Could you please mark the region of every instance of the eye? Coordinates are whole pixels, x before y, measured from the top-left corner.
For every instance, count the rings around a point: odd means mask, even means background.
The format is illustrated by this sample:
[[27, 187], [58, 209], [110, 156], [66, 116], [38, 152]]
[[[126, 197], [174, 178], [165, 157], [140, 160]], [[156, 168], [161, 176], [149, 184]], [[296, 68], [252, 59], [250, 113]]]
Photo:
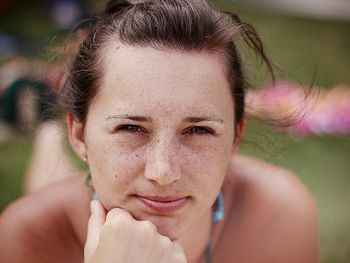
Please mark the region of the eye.
[[141, 127], [137, 125], [132, 125], [128, 124], [126, 125], [122, 125], [117, 127], [116, 131], [120, 131], [132, 133], [142, 132], [145, 131]]
[[185, 133], [187, 133], [191, 135], [199, 135], [214, 134], [214, 132], [211, 128], [199, 126], [193, 126], [195, 127], [191, 127], [186, 130]]

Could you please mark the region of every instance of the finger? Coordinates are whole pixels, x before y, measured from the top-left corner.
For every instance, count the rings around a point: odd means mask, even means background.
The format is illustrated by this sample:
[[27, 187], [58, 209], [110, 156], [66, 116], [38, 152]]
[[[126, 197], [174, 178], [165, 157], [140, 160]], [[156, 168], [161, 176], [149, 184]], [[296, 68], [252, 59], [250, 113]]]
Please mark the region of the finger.
[[112, 208], [108, 213], [106, 217], [106, 223], [112, 223], [112, 224], [116, 223], [120, 224], [124, 222], [130, 221], [134, 221], [134, 220], [130, 213], [127, 211], [121, 208], [115, 207], [116, 208]]
[[169, 249], [166, 253], [167, 256], [162, 258], [162, 263], [186, 263], [187, 261], [186, 255], [183, 248], [180, 243], [176, 240], [172, 241], [170, 241], [172, 244]]
[[88, 224], [87, 240], [86, 241], [84, 251], [85, 258], [88, 258], [95, 250], [96, 249], [99, 242], [100, 235], [102, 227], [105, 222], [106, 218], [106, 211], [102, 205], [98, 200], [93, 200], [90, 204], [91, 209], [91, 213]]
[[186, 263], [187, 261], [187, 260], [185, 252], [182, 246], [179, 241], [175, 240], [174, 242], [173, 240], [173, 248], [175, 252], [173, 255], [174, 259], [173, 263], [174, 262], [181, 263], [179, 262]]
[[173, 248], [177, 251], [183, 253], [184, 253], [184, 250], [182, 246], [179, 241], [175, 240], [173, 242]]

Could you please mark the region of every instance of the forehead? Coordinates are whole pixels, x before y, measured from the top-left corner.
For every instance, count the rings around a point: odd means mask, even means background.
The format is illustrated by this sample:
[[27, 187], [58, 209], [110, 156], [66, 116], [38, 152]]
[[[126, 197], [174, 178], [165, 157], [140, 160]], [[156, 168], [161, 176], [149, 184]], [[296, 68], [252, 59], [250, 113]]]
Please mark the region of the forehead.
[[225, 75], [225, 65], [224, 60], [218, 53], [181, 51], [171, 50], [158, 50], [153, 48], [137, 47], [112, 44], [108, 44], [104, 50], [102, 58], [103, 70], [103, 75], [101, 79], [101, 84], [96, 98], [98, 102], [102, 102], [106, 105], [121, 105], [124, 103], [129, 106], [138, 107], [152, 106], [167, 105], [170, 107], [185, 107], [193, 109], [207, 107], [213, 107], [213, 110], [225, 110], [225, 107], [233, 108], [230, 90], [230, 84]]

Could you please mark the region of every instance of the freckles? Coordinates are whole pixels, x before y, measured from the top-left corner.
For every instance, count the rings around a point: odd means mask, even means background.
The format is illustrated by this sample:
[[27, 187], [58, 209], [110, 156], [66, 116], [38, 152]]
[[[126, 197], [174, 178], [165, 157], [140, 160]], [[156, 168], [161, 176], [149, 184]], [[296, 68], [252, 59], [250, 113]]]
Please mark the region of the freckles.
[[200, 151], [189, 151], [187, 150], [182, 153], [183, 159], [182, 157], [182, 161], [187, 169], [190, 169], [192, 172], [197, 173], [199, 172], [202, 173], [204, 169], [205, 171], [208, 164], [208, 158]]
[[206, 182], [206, 184], [210, 184], [213, 180], [224, 173], [228, 164], [227, 160], [228, 160], [227, 156], [226, 149], [223, 149], [222, 145], [211, 145], [211, 147], [204, 147], [201, 149], [188, 149], [183, 152], [184, 160], [186, 167], [190, 167], [191, 171], [200, 178], [201, 182]]

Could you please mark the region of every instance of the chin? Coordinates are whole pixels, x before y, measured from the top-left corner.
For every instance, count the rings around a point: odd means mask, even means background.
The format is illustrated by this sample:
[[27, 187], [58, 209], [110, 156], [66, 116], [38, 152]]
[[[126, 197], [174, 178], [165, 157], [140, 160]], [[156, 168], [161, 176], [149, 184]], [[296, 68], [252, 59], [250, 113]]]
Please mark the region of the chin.
[[175, 201], [173, 197], [143, 197], [138, 196], [131, 198], [129, 203], [125, 204], [124, 209], [128, 211], [136, 220], [144, 221], [146, 220], [152, 222], [156, 227], [158, 232], [163, 235], [166, 236], [172, 240], [176, 239], [185, 233], [188, 227], [189, 227], [188, 220], [191, 213], [191, 208], [193, 208], [193, 199], [189, 197], [175, 199]]
[[146, 220], [151, 222], [156, 226], [157, 230], [160, 234], [165, 236], [172, 240], [176, 239], [182, 235], [185, 232], [186, 228], [183, 220], [179, 219], [180, 218], [170, 216], [150, 215], [145, 215], [140, 217], [136, 216], [134, 217], [138, 220]]

